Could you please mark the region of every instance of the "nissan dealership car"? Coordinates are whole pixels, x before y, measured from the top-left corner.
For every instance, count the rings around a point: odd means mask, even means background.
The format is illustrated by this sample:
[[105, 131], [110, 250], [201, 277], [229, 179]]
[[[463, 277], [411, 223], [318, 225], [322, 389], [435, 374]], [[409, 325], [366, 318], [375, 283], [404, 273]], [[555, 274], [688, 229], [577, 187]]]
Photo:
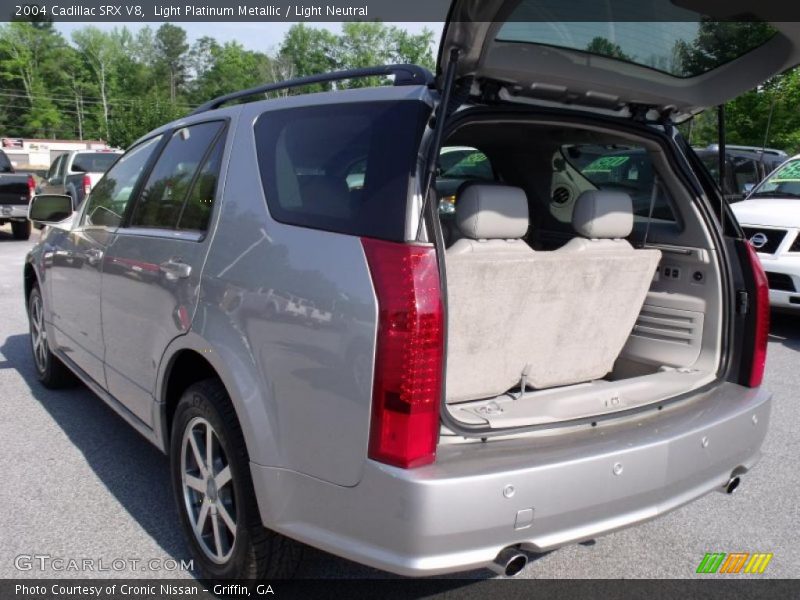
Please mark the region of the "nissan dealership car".
[[770, 302], [773, 307], [800, 312], [800, 154], [786, 161], [752, 191], [745, 201], [736, 204], [731, 207], [751, 245], [756, 249], [768, 279]]
[[[526, 566], [528, 552], [540, 553], [649, 520], [713, 491], [732, 492], [759, 460], [770, 417], [771, 395], [763, 386], [770, 315], [767, 283], [760, 262], [702, 163], [678, 131], [676, 122], [742, 93], [800, 61], [800, 23], [748, 24], [713, 32], [738, 51], [707, 55], [707, 17], [667, 2], [658, 22], [531, 22], [540, 3], [456, 0], [443, 36], [436, 75], [409, 64], [325, 74], [262, 86], [214, 99], [186, 116], [142, 136], [111, 168], [76, 213], [65, 196], [43, 195], [32, 200], [31, 219], [50, 225], [25, 261], [24, 278], [35, 370], [42, 384], [55, 389], [76, 376], [168, 456], [178, 516], [199, 569], [208, 578], [281, 577], [293, 572], [301, 542], [389, 572], [420, 576], [487, 567], [511, 576]], [[263, 98], [268, 91], [362, 77], [391, 78], [394, 85]], [[457, 174], [458, 189], [437, 189], [441, 148], [465, 148], [470, 157]], [[287, 299], [278, 311], [270, 299]]]

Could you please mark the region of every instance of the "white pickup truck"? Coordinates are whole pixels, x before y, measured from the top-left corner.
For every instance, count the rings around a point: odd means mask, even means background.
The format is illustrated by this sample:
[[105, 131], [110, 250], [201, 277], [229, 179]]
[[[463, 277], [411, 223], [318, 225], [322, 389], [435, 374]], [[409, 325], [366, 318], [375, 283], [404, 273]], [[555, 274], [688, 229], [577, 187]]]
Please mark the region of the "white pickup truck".
[[81, 150], [64, 153], [53, 160], [47, 174], [40, 184], [37, 190], [37, 194], [63, 194], [71, 197], [75, 209], [118, 157], [122, 152], [118, 150]]

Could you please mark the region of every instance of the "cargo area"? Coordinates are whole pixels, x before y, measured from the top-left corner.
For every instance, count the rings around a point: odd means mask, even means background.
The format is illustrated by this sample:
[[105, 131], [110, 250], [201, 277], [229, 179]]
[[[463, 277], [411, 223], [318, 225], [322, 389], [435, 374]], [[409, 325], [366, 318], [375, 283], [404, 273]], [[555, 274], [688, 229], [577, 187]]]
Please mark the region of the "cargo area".
[[445, 247], [447, 303], [447, 347], [445, 407], [456, 422], [476, 432], [576, 421], [656, 403], [696, 390], [716, 379], [720, 355], [723, 304], [717, 248], [694, 195], [676, 175], [657, 137], [600, 125], [484, 115], [463, 121], [448, 135], [441, 154], [437, 185], [441, 229]]

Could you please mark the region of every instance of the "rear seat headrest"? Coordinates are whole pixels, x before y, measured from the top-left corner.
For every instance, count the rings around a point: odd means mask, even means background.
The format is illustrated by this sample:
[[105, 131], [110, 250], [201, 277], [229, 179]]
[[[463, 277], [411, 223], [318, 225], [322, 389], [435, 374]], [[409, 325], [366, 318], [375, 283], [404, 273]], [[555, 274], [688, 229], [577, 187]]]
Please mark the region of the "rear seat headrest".
[[456, 206], [456, 219], [458, 227], [464, 236], [472, 240], [495, 239], [520, 239], [527, 233], [529, 222], [527, 196], [521, 188], [494, 184], [469, 184], [459, 190]]
[[579, 235], [592, 239], [607, 239], [624, 238], [631, 234], [633, 223], [632, 201], [629, 195], [623, 192], [595, 190], [582, 192], [575, 204], [572, 217], [572, 224], [574, 229]]

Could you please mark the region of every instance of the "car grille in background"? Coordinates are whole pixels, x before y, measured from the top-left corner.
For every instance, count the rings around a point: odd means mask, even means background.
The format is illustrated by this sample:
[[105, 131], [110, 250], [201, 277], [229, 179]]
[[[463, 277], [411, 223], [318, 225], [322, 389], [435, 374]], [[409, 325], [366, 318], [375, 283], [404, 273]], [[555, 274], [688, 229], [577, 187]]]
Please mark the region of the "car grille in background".
[[787, 291], [792, 292], [796, 291], [792, 278], [788, 275], [781, 273], [775, 273], [766, 271], [766, 275], [768, 280], [769, 288], [773, 290]]
[[[770, 254], [774, 254], [787, 234], [787, 230], [747, 227], [743, 227], [744, 232], [746, 237], [758, 252]], [[754, 244], [754, 237], [756, 240]]]

